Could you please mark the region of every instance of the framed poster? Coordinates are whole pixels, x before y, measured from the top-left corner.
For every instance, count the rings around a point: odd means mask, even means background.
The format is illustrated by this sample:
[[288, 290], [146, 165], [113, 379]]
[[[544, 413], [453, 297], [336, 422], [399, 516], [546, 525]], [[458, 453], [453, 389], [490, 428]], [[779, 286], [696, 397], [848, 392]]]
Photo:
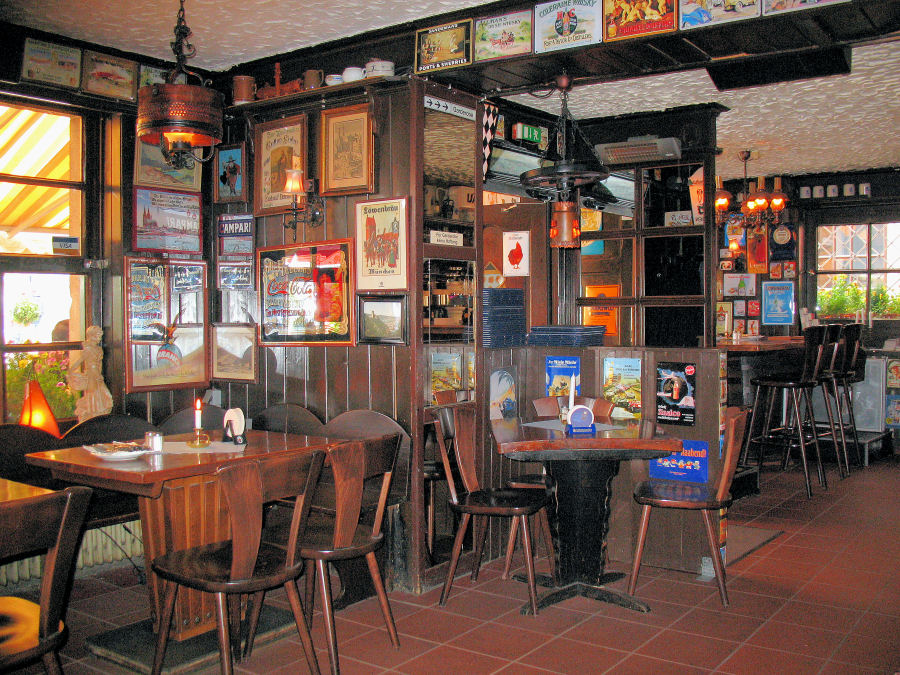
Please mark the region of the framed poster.
[[434, 402], [434, 393], [438, 391], [458, 390], [462, 389], [462, 354], [458, 352], [431, 352], [431, 395], [430, 400]]
[[599, 44], [602, 40], [603, 26], [602, 15], [603, 9], [601, 1], [587, 2], [576, 0], [564, 0], [537, 4], [534, 10], [534, 53], [541, 53], [589, 45]]
[[216, 170], [214, 184], [214, 202], [218, 203], [241, 202], [247, 201], [246, 183], [244, 177], [246, 163], [244, 142], [230, 145], [221, 145], [216, 147], [214, 166]]
[[503, 263], [503, 277], [520, 276], [528, 276], [530, 272], [530, 231], [517, 231], [515, 232], [503, 232], [502, 239]]
[[126, 391], [130, 393], [134, 392], [170, 389], [178, 387], [206, 387], [209, 383], [205, 340], [206, 326], [202, 324], [172, 324], [164, 341], [157, 344], [129, 344], [129, 353], [126, 383]]
[[356, 248], [357, 290], [407, 290], [408, 197], [390, 199], [360, 202], [356, 204]]
[[843, 2], [847, 2], [850, 0], [762, 0], [762, 11], [763, 15], [769, 15], [818, 7], [828, 4], [833, 4]]
[[716, 316], [715, 331], [717, 336], [722, 336], [729, 337], [733, 330], [733, 307], [731, 302], [725, 302], [721, 301], [716, 303]]
[[581, 358], [576, 356], [546, 356], [545, 361], [545, 390], [546, 396], [570, 396], [574, 384], [575, 395], [581, 394]]
[[517, 385], [513, 369], [500, 368], [491, 372], [489, 379], [489, 419], [493, 420], [500, 419], [514, 419], [517, 414]]
[[614, 404], [615, 407], [611, 414], [611, 418], [640, 419], [642, 410], [641, 377], [641, 358], [630, 358], [614, 357], [603, 359], [602, 382], [604, 398]]
[[605, 40], [609, 41], [674, 31], [677, 27], [675, 1], [671, 0], [666, 0], [662, 3], [652, 3], [647, 0], [603, 0], [604, 10]]
[[795, 320], [794, 281], [764, 281], [762, 285], [762, 325], [792, 325]]
[[83, 59], [81, 89], [85, 92], [125, 100], [134, 101], [136, 97], [138, 69], [137, 62], [126, 59], [85, 50]]
[[420, 74], [444, 69], [470, 65], [472, 61], [472, 19], [440, 25], [416, 31], [415, 73]]
[[374, 192], [374, 138], [369, 104], [365, 103], [346, 107], [323, 110], [321, 114], [320, 183], [320, 194], [324, 196], [366, 193]]
[[218, 251], [220, 256], [252, 256], [254, 250], [255, 234], [255, 217], [249, 213], [242, 214], [219, 214], [218, 219], [217, 235], [219, 242]]
[[474, 62], [485, 61], [532, 53], [532, 11], [529, 9], [497, 16], [481, 18], [475, 21], [474, 36]]
[[353, 284], [352, 239], [335, 240], [259, 249], [257, 256], [257, 270], [261, 312], [259, 331], [260, 343], [276, 345], [352, 345], [355, 338], [355, 322], [352, 302]]
[[219, 261], [217, 268], [217, 285], [220, 290], [249, 290], [254, 288], [253, 265], [252, 261], [237, 261], [233, 262]]
[[358, 294], [357, 299], [358, 344], [408, 344], [408, 328], [407, 295], [382, 295]]
[[[609, 305], [590, 305], [582, 308], [582, 321], [584, 326], [606, 326], [605, 335], [612, 336], [618, 335], [618, 321], [620, 308]], [[607, 285], [585, 285], [585, 297], [594, 298], [602, 298], [607, 297], [616, 298], [621, 295], [620, 285], [615, 284]]]
[[155, 187], [194, 192], [200, 192], [202, 181], [202, 165], [198, 163], [189, 168], [175, 169], [166, 162], [158, 145], [137, 141], [135, 145], [134, 184], [142, 186]]
[[163, 340], [168, 320], [168, 295], [166, 262], [157, 260], [126, 259], [126, 290], [127, 298], [126, 339], [132, 342], [157, 342]]
[[281, 213], [290, 210], [292, 203], [292, 196], [283, 192], [286, 178], [285, 169], [300, 169], [306, 176], [307, 130], [307, 117], [304, 113], [294, 116], [256, 124], [254, 128], [254, 179], [255, 183], [254, 196], [254, 212], [257, 216]]
[[[153, 66], [145, 64], [140, 64], [139, 72], [138, 89], [151, 84], [165, 84], [171, 68], [165, 68]], [[175, 78], [175, 83], [186, 83], [187, 77], [185, 73], [179, 73]]]
[[255, 324], [248, 323], [244, 324], [213, 324], [211, 328], [210, 371], [210, 379], [246, 382], [253, 382], [257, 380], [258, 368]]
[[185, 254], [202, 254], [202, 244], [201, 195], [158, 189], [151, 189], [136, 187], [134, 191], [134, 215], [132, 243], [134, 250], [145, 251], [170, 252]]
[[679, 0], [679, 24], [681, 29], [689, 29], [720, 24], [733, 21], [759, 17], [762, 3], [756, 2], [730, 0], [726, 2], [708, 2], [704, 0]]
[[78, 88], [80, 82], [82, 53], [79, 48], [53, 44], [27, 37], [24, 44], [21, 79], [72, 88]]
[[756, 295], [756, 274], [734, 273], [727, 273], [723, 275], [724, 293], [725, 296], [735, 296], [744, 297]]

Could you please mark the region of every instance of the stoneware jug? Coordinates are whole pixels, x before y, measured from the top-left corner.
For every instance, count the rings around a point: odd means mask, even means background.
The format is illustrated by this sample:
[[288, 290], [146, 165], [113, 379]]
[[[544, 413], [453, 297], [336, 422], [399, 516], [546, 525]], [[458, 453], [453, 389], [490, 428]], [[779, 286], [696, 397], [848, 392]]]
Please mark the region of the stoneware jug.
[[303, 82], [304, 89], [314, 89], [319, 87], [323, 84], [324, 74], [322, 70], [310, 69], [312, 70], [306, 70], [303, 74]]

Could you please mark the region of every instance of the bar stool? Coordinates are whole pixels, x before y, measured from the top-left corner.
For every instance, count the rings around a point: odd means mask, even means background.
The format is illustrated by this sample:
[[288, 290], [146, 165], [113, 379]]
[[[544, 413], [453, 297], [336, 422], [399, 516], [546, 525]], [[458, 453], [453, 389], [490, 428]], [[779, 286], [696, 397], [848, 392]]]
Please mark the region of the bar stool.
[[[860, 446], [853, 407], [852, 394], [852, 384], [865, 380], [865, 370], [866, 356], [861, 344], [862, 324], [852, 323], [844, 326], [841, 352], [837, 367], [833, 375], [836, 393], [839, 389], [841, 394], [837, 398], [839, 407], [837, 417], [842, 434], [849, 432], [852, 436], [857, 462], [862, 465]], [[846, 440], [845, 441], [845, 462], [847, 461]], [[847, 422], [844, 421], [846, 414]], [[847, 467], [849, 474], [849, 463]]]
[[[827, 490], [827, 481], [823, 469], [810, 396], [811, 390], [817, 386], [822, 365], [827, 326], [810, 326], [804, 330], [804, 355], [800, 372], [785, 376], [752, 378], [751, 383], [756, 389], [750, 424], [751, 436], [747, 445], [759, 444], [759, 466], [763, 463], [765, 445], [774, 443], [786, 445], [785, 467], [791, 447], [799, 447], [808, 498], [812, 495], [806, 451], [806, 445], [810, 439], [815, 449], [819, 482]], [[776, 399], [778, 393], [789, 393], [791, 402], [783, 426], [774, 427], [772, 421]], [[765, 418], [761, 433], [754, 435], [756, 420], [764, 406]], [[810, 432], [806, 432], [801, 407], [801, 400], [805, 401]]]
[[[836, 421], [841, 417], [841, 410], [835, 378], [835, 373], [839, 366], [842, 358], [843, 334], [843, 324], [827, 324], [823, 349], [822, 367], [818, 379], [818, 384], [821, 388], [826, 411], [828, 429], [818, 433], [818, 422], [814, 422], [820, 439], [830, 435], [832, 444], [835, 450], [835, 455], [840, 479], [846, 477], [849, 473], [849, 465], [847, 457], [846, 438], [842, 424]], [[840, 446], [838, 442], [838, 429], [840, 433]], [[834, 397], [835, 408], [831, 406]], [[843, 453], [844, 464], [841, 463]]]

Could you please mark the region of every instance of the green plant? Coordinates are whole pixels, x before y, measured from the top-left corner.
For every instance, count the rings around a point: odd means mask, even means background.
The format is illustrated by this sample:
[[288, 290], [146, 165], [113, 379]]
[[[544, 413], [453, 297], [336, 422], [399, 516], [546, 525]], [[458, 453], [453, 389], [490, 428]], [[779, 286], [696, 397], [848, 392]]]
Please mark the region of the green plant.
[[872, 290], [870, 301], [871, 311], [876, 316], [900, 315], [900, 294], [896, 295], [891, 295], [885, 286], [878, 286]]
[[865, 309], [865, 290], [847, 275], [840, 275], [831, 290], [819, 290], [817, 297], [817, 314], [821, 316], [839, 316], [852, 314]]
[[68, 386], [66, 379], [69, 361], [69, 353], [64, 351], [10, 354], [6, 360], [6, 368], [7, 422], [16, 422], [22, 409], [25, 388], [28, 381], [36, 379], [39, 383], [55, 416], [59, 419], [74, 417], [75, 404], [79, 397], [77, 393]]
[[28, 299], [23, 299], [14, 306], [12, 314], [13, 321], [23, 326], [27, 326], [38, 321], [42, 314], [38, 304]]

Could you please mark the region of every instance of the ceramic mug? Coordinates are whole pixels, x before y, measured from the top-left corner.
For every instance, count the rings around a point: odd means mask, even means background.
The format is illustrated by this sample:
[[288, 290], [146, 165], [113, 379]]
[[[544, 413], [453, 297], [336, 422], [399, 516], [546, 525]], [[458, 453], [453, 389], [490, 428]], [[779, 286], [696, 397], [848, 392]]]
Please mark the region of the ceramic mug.
[[357, 67], [348, 67], [343, 70], [342, 76], [344, 82], [349, 82], [359, 80], [365, 76], [365, 72], [363, 68]]
[[325, 84], [330, 86], [340, 84], [344, 82], [342, 75], [338, 74], [328, 74], [324, 80]]
[[233, 101], [235, 105], [247, 103], [254, 100], [257, 89], [254, 77], [243, 75], [237, 75], [233, 77]]
[[303, 74], [303, 85], [304, 89], [312, 89], [320, 87], [323, 82], [324, 74], [322, 70], [310, 69], [312, 70], [306, 70]]
[[367, 77], [388, 76], [392, 76], [394, 73], [394, 63], [389, 61], [377, 59], [373, 59], [366, 63], [365, 72]]

